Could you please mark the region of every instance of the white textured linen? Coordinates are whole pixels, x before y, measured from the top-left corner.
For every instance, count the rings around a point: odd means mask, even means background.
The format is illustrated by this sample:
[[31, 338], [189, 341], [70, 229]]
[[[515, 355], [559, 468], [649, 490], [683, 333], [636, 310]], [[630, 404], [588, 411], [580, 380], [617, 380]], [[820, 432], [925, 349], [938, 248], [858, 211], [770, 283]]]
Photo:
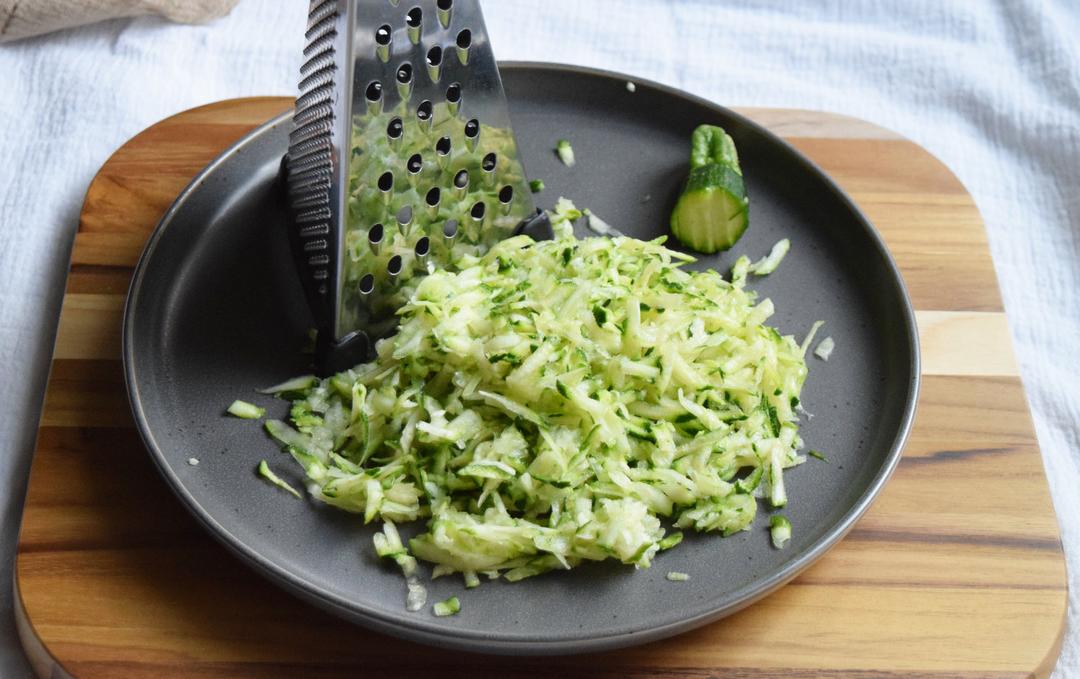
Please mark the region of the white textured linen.
[[[1071, 571], [1070, 629], [1057, 672], [1059, 677], [1080, 676], [1080, 399], [1080, 232], [1080, 4], [1065, 0], [875, 1], [544, 0], [485, 0], [485, 12], [499, 58], [561, 61], [613, 69], [677, 86], [725, 104], [825, 109], [860, 117], [892, 129], [923, 145], [948, 165], [971, 191], [984, 217], [1052, 488]], [[0, 578], [0, 628], [10, 628], [10, 553], [62, 290], [63, 275], [83, 193], [95, 170], [121, 142], [158, 119], [194, 105], [230, 97], [293, 93], [306, 3], [301, 0], [245, 0], [226, 18], [207, 26], [184, 27], [149, 18], [109, 23], [0, 47], [0, 379], [8, 396], [0, 414], [0, 490], [3, 532]], [[21, 663], [10, 651], [13, 636], [0, 643], [0, 677], [16, 676]]]
[[239, 0], [0, 0], [0, 42], [5, 42], [105, 20], [154, 14], [185, 23], [200, 23], [224, 16]]

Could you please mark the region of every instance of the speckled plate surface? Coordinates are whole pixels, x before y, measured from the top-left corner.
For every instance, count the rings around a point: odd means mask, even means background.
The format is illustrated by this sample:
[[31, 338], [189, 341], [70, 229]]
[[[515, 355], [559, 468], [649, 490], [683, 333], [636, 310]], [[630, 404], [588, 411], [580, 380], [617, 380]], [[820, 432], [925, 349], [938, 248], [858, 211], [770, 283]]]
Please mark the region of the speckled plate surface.
[[[490, 653], [574, 653], [625, 646], [669, 636], [732, 613], [784, 584], [840, 540], [879, 492], [896, 464], [912, 421], [919, 376], [917, 338], [913, 313], [897, 270], [872, 226], [828, 177], [786, 143], [730, 110], [671, 89], [639, 81], [631, 93], [625, 76], [571, 67], [535, 64], [504, 64], [503, 77], [526, 170], [547, 184], [537, 203], [547, 208], [564, 195], [636, 238], [660, 236], [686, 171], [690, 131], [703, 121], [724, 126], [737, 141], [751, 200], [751, 228], [733, 251], [699, 262], [726, 271], [739, 253], [759, 257], [783, 236], [794, 246], [778, 272], [751, 285], [777, 305], [772, 323], [801, 338], [814, 320], [823, 319], [838, 348], [828, 364], [813, 358], [802, 401], [814, 416], [800, 430], [808, 446], [828, 452], [829, 464], [813, 460], [785, 474], [794, 536], [784, 551], [770, 547], [764, 508], [752, 530], [730, 537], [692, 536], [643, 571], [605, 562], [515, 583], [493, 582], [465, 593], [459, 578], [443, 578], [430, 584], [429, 601], [460, 595], [463, 611], [450, 619], [404, 610], [405, 586], [399, 571], [378, 561], [371, 546], [372, 531], [358, 517], [285, 494], [256, 478], [253, 468], [265, 457], [298, 487], [301, 475], [255, 423], [221, 416], [225, 407], [238, 396], [267, 406], [272, 416], [284, 417], [288, 406], [253, 391], [309, 370], [301, 349], [311, 323], [286, 244], [283, 208], [275, 188], [276, 171], [287, 144], [288, 117], [277, 118], [251, 134], [209, 166], [177, 200], [148, 243], [132, 283], [123, 327], [125, 372], [134, 415], [149, 451], [175, 493], [208, 530], [254, 568], [299, 596], [356, 623], [426, 643]], [[579, 163], [569, 170], [551, 152], [557, 138], [571, 138]], [[673, 570], [689, 573], [689, 582], [667, 582], [665, 574]]]

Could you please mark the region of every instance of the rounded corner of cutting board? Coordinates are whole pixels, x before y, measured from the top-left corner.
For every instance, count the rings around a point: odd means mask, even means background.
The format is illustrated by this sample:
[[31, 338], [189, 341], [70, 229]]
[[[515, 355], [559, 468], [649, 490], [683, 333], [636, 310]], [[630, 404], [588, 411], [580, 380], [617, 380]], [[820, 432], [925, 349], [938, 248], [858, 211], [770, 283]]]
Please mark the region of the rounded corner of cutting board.
[[826, 110], [810, 109], [781, 109], [735, 106], [734, 109], [783, 137], [838, 138], [871, 141], [901, 143], [912, 146], [935, 166], [934, 171], [940, 174], [940, 178], [946, 180], [948, 188], [970, 196], [970, 192], [959, 178], [945, 162], [916, 140], [885, 125], [864, 118]]
[[[125, 167], [127, 160], [142, 156], [146, 148], [153, 148], [164, 142], [182, 140], [222, 151], [230, 144], [220, 144], [219, 137], [234, 141], [252, 128], [253, 120], [267, 121], [294, 106], [294, 98], [282, 96], [259, 96], [230, 99], [212, 102], [181, 111], [156, 122], [134, 135], [118, 147], [99, 168], [88, 185], [80, 210], [78, 232], [100, 230], [112, 224], [94, 219], [95, 213], [114, 214], [106, 208], [115, 198], [112, 194], [119, 189], [140, 194], [144, 199], [146, 192], [154, 194], [155, 177], [130, 177]], [[184, 130], [192, 131], [201, 130], [204, 136], [185, 136]], [[174, 198], [178, 191], [163, 192], [167, 197]], [[131, 179], [140, 179], [142, 185], [135, 184]], [[218, 133], [213, 135], [206, 133], [212, 128]], [[202, 168], [195, 167], [191, 177]], [[171, 201], [161, 206], [163, 211], [168, 205]]]
[[55, 654], [51, 651], [45, 638], [37, 632], [24, 601], [19, 579], [20, 560], [21, 554], [16, 552], [12, 573], [12, 595], [14, 624], [21, 647], [31, 668], [38, 677], [48, 677], [52, 679], [68, 679], [72, 676], [63, 666]]
[[[217, 102], [179, 113], [144, 130], [119, 148], [96, 175], [89, 188], [80, 221], [80, 230], [98, 230], [129, 247], [140, 246], [169, 204], [195, 173], [244, 133], [287, 109], [294, 101], [287, 97], [261, 97]], [[886, 178], [861, 178], [867, 166], [878, 165], [883, 173], [896, 175], [896, 168], [888, 164], [899, 158], [913, 177], [903, 176], [905, 183], [896, 194], [903, 197], [900, 209], [918, 199], [919, 186], [935, 186], [941, 194], [934, 197], [964, 219], [959, 235], [965, 247], [986, 262], [971, 272], [979, 274], [976, 284], [993, 289], [981, 297], [970, 288], [960, 291], [968, 297], [967, 308], [992, 311], [984, 316], [999, 315], [1001, 310], [992, 266], [987, 269], [989, 258], [981, 220], [969, 195], [950, 169], [921, 146], [873, 123], [834, 113], [736, 107], [739, 111], [788, 141], [834, 176], [862, 208], [864, 196], [876, 196]], [[15, 564], [14, 592], [20, 612], [20, 634], [36, 664], [35, 669], [44, 676], [66, 676], [64, 653], [82, 653], [68, 642], [63, 623], [77, 624], [56, 613], [56, 607], [43, 600], [50, 592], [49, 580], [55, 577], [54, 567], [26, 563], [50, 555], [39, 553], [54, 539], [49, 536], [49, 512], [24, 511], [23, 528]], [[1038, 639], [1030, 638], [1024, 646], [999, 651], [1003, 655], [1009, 652], [1008, 674], [1043, 676], [1052, 670], [1064, 635], [1067, 586], [1060, 541], [1037, 536], [1029, 541], [1040, 562], [1042, 583], [1028, 597], [1038, 595], [1042, 613], [1052, 607], [1052, 611], [1038, 628]], [[694, 660], [707, 663], [710, 657], [704, 649], [724, 647], [728, 659], [721, 664], [737, 663], [752, 677], [798, 669], [803, 672], [825, 670], [827, 657], [787, 658], [791, 666], [770, 666], [778, 660], [771, 655], [760, 656], [749, 646], [740, 647], [725, 624], [720, 622], [667, 642], [663, 652], [654, 644], [624, 652], [629, 663], [639, 662], [661, 673], [674, 661], [690, 667]], [[761, 624], [776, 607], [784, 607], [800, 601], [809, 606], [824, 605], [824, 593], [810, 594], [811, 590], [828, 589], [826, 580], [836, 575], [831, 568], [820, 572], [815, 566], [803, 579], [803, 585], [787, 589], [740, 614]], [[976, 391], [985, 396], [1004, 386], [1008, 387], [1010, 412], [1024, 442], [1016, 446], [1026, 459], [1041, 462], [1028, 417], [1018, 377], [1011, 372], [1005, 377], [990, 377], [980, 382]], [[971, 385], [963, 375], [942, 378], [939, 384], [924, 390], [918, 427], [948, 426], [931, 410], [954, 407]], [[917, 533], [892, 534], [877, 520], [878, 515], [898, 509], [882, 505], [881, 500], [870, 513], [867, 535], [849, 538], [857, 551], [881, 549], [874, 545], [885, 544], [890, 549], [914, 549], [923, 544], [937, 550], [949, 546], [917, 541], [910, 546], [902, 542]], [[919, 260], [910, 265], [910, 277], [929, 279], [916, 287], [913, 301], [918, 309], [950, 309], [946, 298], [932, 290], [942, 285], [935, 277], [949, 270], [934, 262]], [[867, 217], [889, 238], [901, 233], [900, 255], [911, 258], [913, 243], [902, 240], [905, 228], [888, 222], [890, 204], [885, 200], [878, 213], [884, 215], [880, 226], [872, 211]], [[412, 650], [393, 640], [385, 643], [386, 653], [392, 657], [425, 653], [423, 649]], [[139, 649], [130, 648], [120, 651], [133, 672], [139, 661]], [[886, 654], [891, 660], [880, 658], [881, 663], [895, 662], [900, 670], [911, 657]], [[962, 589], [949, 591], [949, 596], [974, 606], [970, 596]], [[61, 416], [48, 420], [48, 404], [43, 426], [62, 427], [82, 425], [58, 423]], [[42, 492], [35, 492], [35, 478], [42, 484], [41, 474], [32, 474], [28, 503]], [[869, 590], [891, 598], [897, 594], [884, 585]], [[162, 145], [181, 152], [179, 158], [163, 157]], [[155, 676], [154, 663], [148, 662], [139, 676]], [[861, 158], [850, 159], [849, 148], [862, 145]], [[20, 574], [28, 575], [27, 584], [35, 592], [21, 591]], [[157, 173], [147, 170], [160, 162], [167, 163], [167, 171]], [[1009, 589], [1000, 589], [995, 600], [1006, 603]], [[951, 212], [946, 212], [927, 228], [938, 228]], [[39, 459], [42, 444], [39, 438], [39, 452], [35, 454], [35, 471], [42, 471]], [[113, 265], [130, 268], [131, 262], [117, 258]], [[956, 379], [956, 389], [948, 392], [944, 383]], [[942, 669], [964, 671], [961, 662]], [[946, 442], [938, 444], [945, 453], [954, 454]], [[44, 541], [24, 551], [26, 541]], [[1015, 549], [1023, 549], [1026, 542], [1017, 539]], [[915, 444], [934, 452], [924, 440]], [[824, 634], [843, 634], [838, 627]], [[74, 616], [80, 608], [68, 608], [69, 614]], [[1046, 495], [1045, 478], [1042, 482], [1042, 495]], [[965, 669], [974, 673], [976, 662]], [[848, 596], [856, 596], [858, 592], [845, 590]], [[902, 540], [891, 547], [888, 540]], [[59, 448], [47, 452], [55, 457]], [[167, 622], [158, 633], [168, 631]], [[26, 531], [28, 522], [36, 530]], [[55, 471], [55, 461], [47, 467]], [[237, 664], [236, 668], [256, 666]], [[100, 665], [107, 672], [108, 662]], [[107, 573], [93, 576], [109, 578]], [[265, 631], [273, 638], [272, 628]], [[933, 558], [942, 558], [935, 550]], [[915, 456], [929, 454], [925, 450]], [[844, 640], [833, 638], [836, 644]]]

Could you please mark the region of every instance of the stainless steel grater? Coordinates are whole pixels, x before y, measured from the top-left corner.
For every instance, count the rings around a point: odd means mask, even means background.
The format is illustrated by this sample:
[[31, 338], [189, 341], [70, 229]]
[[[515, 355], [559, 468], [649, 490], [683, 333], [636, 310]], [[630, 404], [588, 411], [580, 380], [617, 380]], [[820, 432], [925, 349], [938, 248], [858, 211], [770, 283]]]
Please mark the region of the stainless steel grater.
[[395, 325], [395, 313], [415, 287], [420, 277], [440, 267], [453, 267], [463, 255], [480, 253], [498, 241], [525, 228], [543, 238], [550, 229], [534, 205], [510, 125], [505, 96], [478, 0], [312, 0], [290, 145], [283, 166], [290, 211], [293, 248], [319, 332], [319, 361], [327, 372], [351, 366], [368, 354], [371, 339], [387, 334]]

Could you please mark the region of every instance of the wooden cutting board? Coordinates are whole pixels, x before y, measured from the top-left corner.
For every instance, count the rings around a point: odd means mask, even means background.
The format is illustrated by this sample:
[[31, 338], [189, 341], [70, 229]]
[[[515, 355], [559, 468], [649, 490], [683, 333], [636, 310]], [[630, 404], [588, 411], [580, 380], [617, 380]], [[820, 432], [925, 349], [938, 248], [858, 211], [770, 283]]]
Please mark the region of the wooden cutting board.
[[902, 270], [917, 310], [922, 341], [924, 378], [917, 422], [897, 472], [873, 507], [843, 542], [791, 584], [735, 616], [670, 640], [596, 656], [508, 659], [433, 650], [350, 626], [283, 593], [240, 563], [196, 524], [160, 479], [134, 431], [121, 378], [120, 318], [129, 278], [146, 237], [188, 180], [229, 144], [291, 104], [284, 98], [226, 101], [179, 114], [134, 137], [107, 162], [89, 187], [75, 243], [19, 541], [15, 575], [20, 633], [37, 671], [42, 677], [129, 678], [432, 676], [539, 677], [548, 673], [604, 677], [1022, 677], [1048, 675], [1060, 650], [1066, 607], [1066, 575], [1059, 535], [982, 225], [973, 201], [950, 171], [920, 147], [883, 129], [850, 118], [808, 111], [743, 109], [815, 160], [847, 190], [881, 232]]

